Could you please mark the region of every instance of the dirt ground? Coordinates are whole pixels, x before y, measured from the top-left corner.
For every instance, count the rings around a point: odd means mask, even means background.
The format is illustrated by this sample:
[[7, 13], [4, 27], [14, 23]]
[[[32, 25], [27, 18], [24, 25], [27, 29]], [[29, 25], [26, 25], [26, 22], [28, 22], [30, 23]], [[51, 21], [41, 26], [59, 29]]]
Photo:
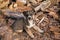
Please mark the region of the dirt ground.
[[[25, 0], [24, 1], [20, 0], [2, 0], [4, 1], [0, 0], [0, 6], [1, 4], [0, 9], [0, 40], [60, 40], [60, 0], [27, 0], [29, 1]], [[43, 30], [43, 32], [40, 31]], [[30, 27], [32, 28], [27, 28]], [[35, 29], [33, 28], [36, 27]], [[32, 23], [31, 21], [32, 19]], [[32, 37], [33, 36], [35, 37]]]

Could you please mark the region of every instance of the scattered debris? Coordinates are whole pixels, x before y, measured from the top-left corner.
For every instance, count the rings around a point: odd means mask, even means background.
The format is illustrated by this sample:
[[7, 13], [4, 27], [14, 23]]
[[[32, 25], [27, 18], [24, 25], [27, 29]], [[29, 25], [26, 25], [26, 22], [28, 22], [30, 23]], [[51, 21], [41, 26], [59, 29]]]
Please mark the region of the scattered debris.
[[60, 40], [60, 0], [0, 0], [0, 40]]

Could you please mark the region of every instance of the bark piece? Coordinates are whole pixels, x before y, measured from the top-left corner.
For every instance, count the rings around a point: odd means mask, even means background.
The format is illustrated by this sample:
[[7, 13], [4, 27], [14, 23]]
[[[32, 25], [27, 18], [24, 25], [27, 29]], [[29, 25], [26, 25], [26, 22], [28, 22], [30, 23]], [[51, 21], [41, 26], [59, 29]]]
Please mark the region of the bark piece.
[[27, 11], [31, 11], [33, 9], [31, 7], [25, 6], [20, 6], [18, 7], [14, 10], [21, 12]]
[[5, 7], [9, 4], [9, 0], [4, 0], [0, 1], [0, 9]]
[[50, 31], [59, 32], [60, 31], [59, 27], [51, 26], [50, 27]]
[[47, 13], [55, 19], [58, 19], [59, 18], [56, 12], [51, 12], [50, 10], [50, 13]]
[[23, 3], [23, 5], [27, 3], [26, 1], [28, 0], [16, 0], [17, 4], [19, 1], [19, 3]]
[[41, 33], [43, 33], [45, 32], [38, 27], [36, 26], [32, 27], [37, 31]]
[[29, 1], [33, 3], [33, 4], [37, 4], [37, 1], [35, 0], [27, 0]]
[[60, 39], [60, 33], [56, 32], [54, 32], [55, 34], [55, 39]]
[[25, 30], [31, 38], [34, 38], [34, 36], [31, 30], [26, 28], [25, 29]]
[[55, 5], [56, 3], [57, 5], [57, 0], [47, 0], [45, 1], [50, 1], [51, 2], [51, 6]]
[[36, 11], [38, 11], [40, 9], [43, 11], [48, 8], [50, 8], [48, 7], [52, 4], [51, 3], [50, 1], [45, 1], [43, 2], [38, 6], [35, 8], [33, 9]]

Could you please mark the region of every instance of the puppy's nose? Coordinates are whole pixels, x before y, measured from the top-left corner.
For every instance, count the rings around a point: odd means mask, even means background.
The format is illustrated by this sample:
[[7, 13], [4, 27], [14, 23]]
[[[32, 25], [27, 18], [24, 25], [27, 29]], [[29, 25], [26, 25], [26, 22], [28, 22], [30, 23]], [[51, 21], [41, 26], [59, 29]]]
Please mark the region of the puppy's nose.
[[29, 21], [31, 19], [33, 18], [30, 16], [28, 16]]

